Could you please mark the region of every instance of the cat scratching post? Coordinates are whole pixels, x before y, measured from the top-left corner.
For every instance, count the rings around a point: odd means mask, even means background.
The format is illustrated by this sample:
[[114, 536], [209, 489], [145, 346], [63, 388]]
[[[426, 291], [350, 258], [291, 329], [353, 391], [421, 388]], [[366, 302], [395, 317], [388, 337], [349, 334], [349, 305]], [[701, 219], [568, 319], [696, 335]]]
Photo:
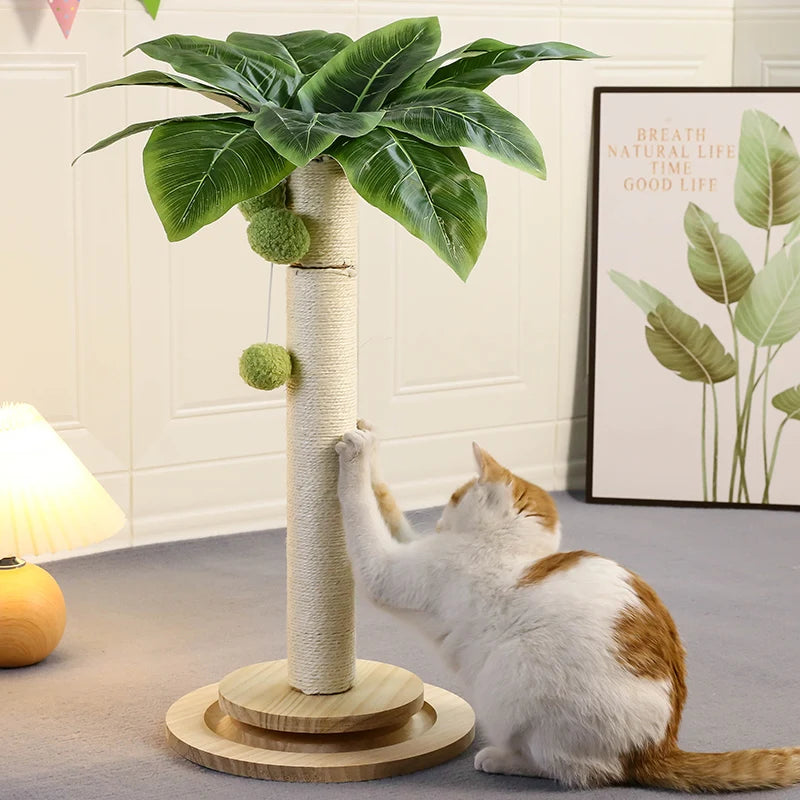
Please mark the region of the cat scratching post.
[[289, 181], [289, 197], [294, 211], [301, 215], [311, 234], [311, 248], [301, 264], [287, 268], [287, 344], [295, 365], [287, 390], [287, 660], [244, 666], [215, 683], [188, 694], [172, 705], [166, 716], [167, 740], [176, 751], [197, 764], [232, 774], [285, 781], [334, 782], [374, 779], [415, 771], [444, 762], [467, 749], [474, 735], [474, 715], [468, 703], [448, 691], [425, 684], [410, 671], [383, 663], [356, 659], [353, 582], [337, 500], [338, 462], [334, 446], [342, 434], [356, 426], [357, 411], [357, 197], [336, 162], [325, 157], [293, 172]]

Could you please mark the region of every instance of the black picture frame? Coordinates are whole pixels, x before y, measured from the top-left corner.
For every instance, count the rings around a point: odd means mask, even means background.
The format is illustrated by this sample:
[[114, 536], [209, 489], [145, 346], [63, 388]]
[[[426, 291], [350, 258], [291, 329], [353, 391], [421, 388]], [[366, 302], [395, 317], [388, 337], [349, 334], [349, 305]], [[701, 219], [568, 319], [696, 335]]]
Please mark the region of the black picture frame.
[[711, 86], [597, 86], [593, 92], [591, 131], [591, 182], [589, 198], [589, 290], [587, 344], [588, 371], [585, 499], [587, 503], [617, 505], [771, 510], [800, 512], [800, 504], [740, 502], [632, 497], [602, 496], [595, 492], [595, 431], [598, 423], [595, 407], [597, 377], [598, 252], [600, 173], [601, 169], [600, 146], [600, 129], [603, 95], [629, 93], [676, 94], [791, 93], [800, 94], [800, 87], [783, 86], [779, 87], [745, 86], [727, 87]]

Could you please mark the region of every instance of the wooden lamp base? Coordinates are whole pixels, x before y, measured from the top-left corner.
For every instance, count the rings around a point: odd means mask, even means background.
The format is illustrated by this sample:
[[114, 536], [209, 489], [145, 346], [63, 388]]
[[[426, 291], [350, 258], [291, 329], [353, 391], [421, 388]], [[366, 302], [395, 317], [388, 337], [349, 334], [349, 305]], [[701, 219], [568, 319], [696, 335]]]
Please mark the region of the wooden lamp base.
[[408, 670], [378, 662], [358, 660], [354, 687], [337, 695], [305, 695], [289, 686], [285, 660], [255, 664], [232, 672], [219, 683], [196, 689], [173, 704], [166, 715], [166, 733], [169, 744], [181, 755], [195, 763], [221, 772], [263, 779], [302, 782], [339, 782], [369, 780], [412, 772], [442, 763], [464, 751], [473, 741], [475, 717], [471, 707], [459, 697], [440, 688], [425, 684]]
[[28, 666], [39, 662], [48, 656], [59, 642], [65, 628], [66, 614], [64, 597], [55, 579], [42, 568], [15, 557], [0, 558], [0, 668], [11, 668]]

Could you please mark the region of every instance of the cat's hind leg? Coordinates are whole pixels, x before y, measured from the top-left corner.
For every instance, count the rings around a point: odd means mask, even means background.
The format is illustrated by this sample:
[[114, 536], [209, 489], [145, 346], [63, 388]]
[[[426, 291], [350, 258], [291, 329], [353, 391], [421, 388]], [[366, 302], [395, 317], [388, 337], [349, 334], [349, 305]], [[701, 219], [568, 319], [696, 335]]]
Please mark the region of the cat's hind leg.
[[544, 772], [539, 765], [535, 764], [530, 756], [511, 750], [488, 745], [481, 750], [475, 755], [474, 766], [476, 770], [488, 773], [542, 778], [545, 777]]

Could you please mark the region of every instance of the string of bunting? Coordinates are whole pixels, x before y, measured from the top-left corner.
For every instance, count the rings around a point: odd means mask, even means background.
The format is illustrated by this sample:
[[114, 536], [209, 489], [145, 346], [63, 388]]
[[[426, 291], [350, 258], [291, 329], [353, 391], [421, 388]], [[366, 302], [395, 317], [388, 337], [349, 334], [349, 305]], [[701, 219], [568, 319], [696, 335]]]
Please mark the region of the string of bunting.
[[[51, 10], [65, 38], [69, 37], [74, 21], [79, 9], [80, 4], [80, 0], [47, 0]], [[147, 11], [154, 20], [157, 15], [161, 0], [140, 0]]]

